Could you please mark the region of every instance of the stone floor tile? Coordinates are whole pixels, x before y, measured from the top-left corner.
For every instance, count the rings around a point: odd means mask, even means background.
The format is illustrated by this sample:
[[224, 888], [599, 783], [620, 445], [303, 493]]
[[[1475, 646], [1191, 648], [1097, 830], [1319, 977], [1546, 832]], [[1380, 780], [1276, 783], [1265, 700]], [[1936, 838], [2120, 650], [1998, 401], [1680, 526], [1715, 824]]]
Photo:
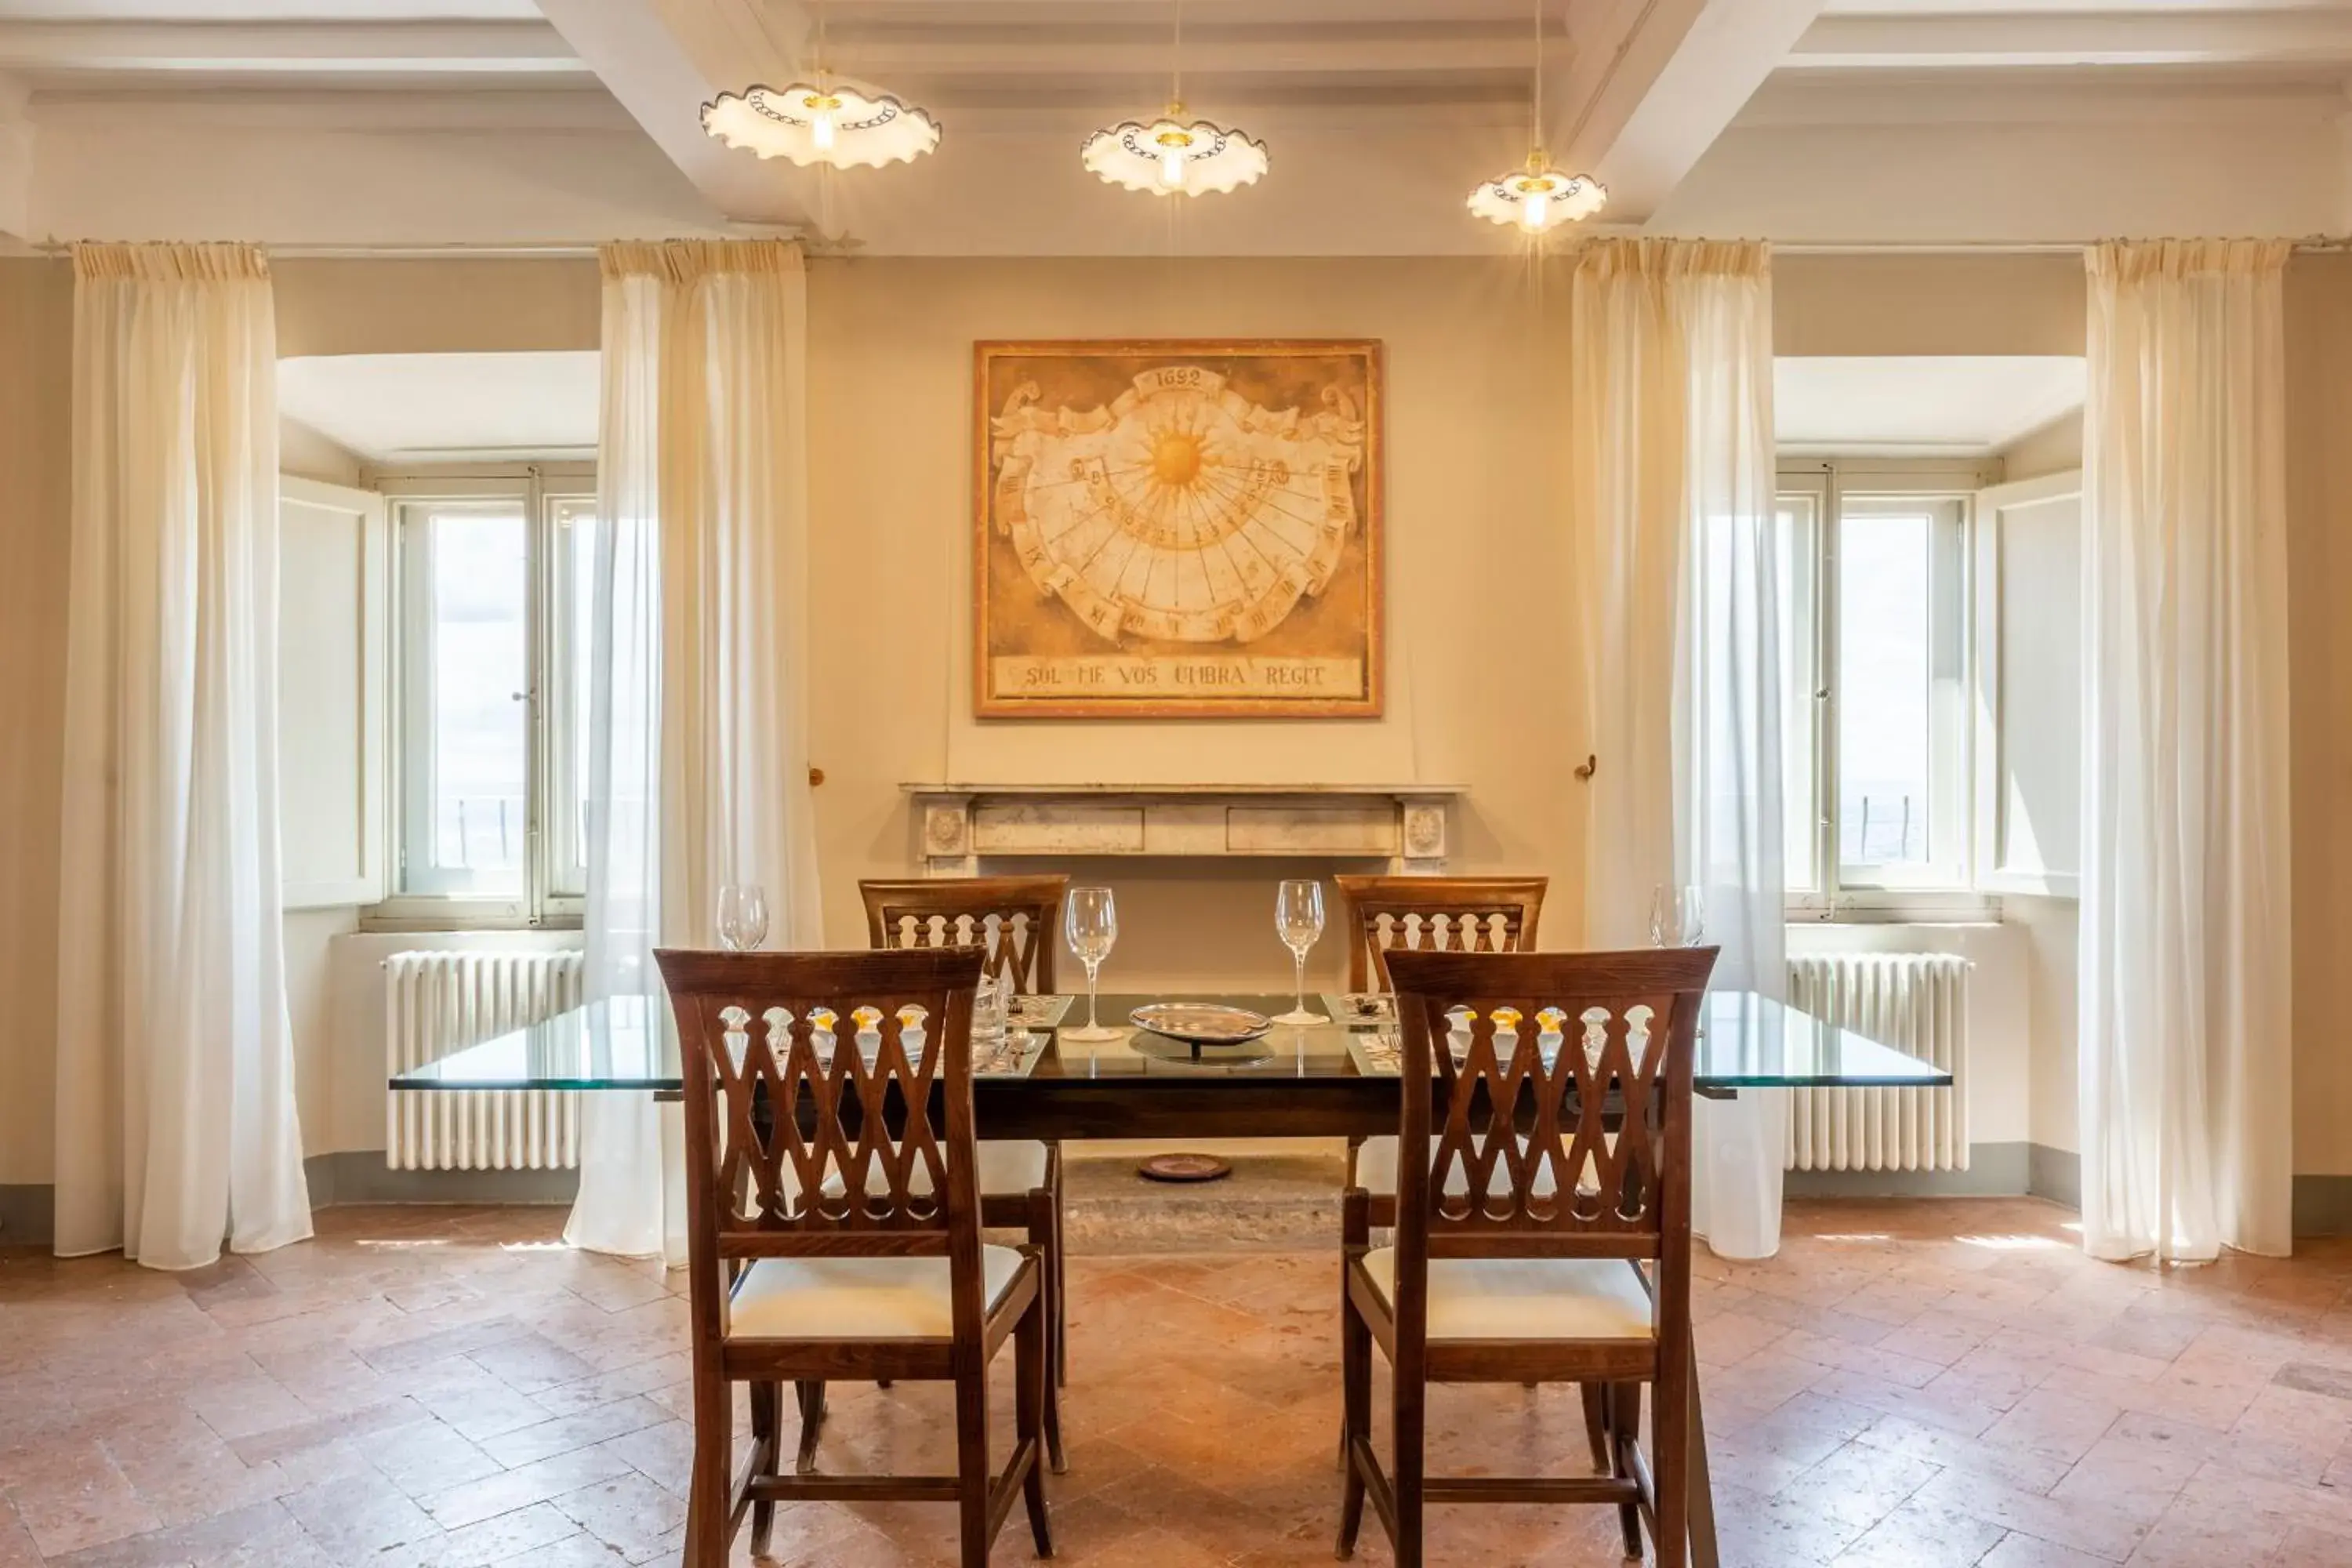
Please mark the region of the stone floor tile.
[[43, 1553], [51, 1557], [161, 1529], [164, 1521], [118, 1468], [99, 1442], [82, 1438], [19, 1456], [13, 1465], [5, 1493], [22, 1526]]
[[300, 1522], [307, 1534], [340, 1561], [368, 1562], [393, 1549], [431, 1542], [442, 1534], [442, 1528], [411, 1499], [381, 1479], [370, 1478], [324, 1483], [282, 1499], [286, 1510]]
[[422, 1499], [424, 1509], [445, 1529], [458, 1529], [533, 1503], [550, 1500], [580, 1488], [634, 1471], [626, 1459], [593, 1448], [579, 1450], [462, 1484]]
[[[0, 1568], [136, 1568], [199, 1561], [208, 1568], [573, 1568], [677, 1559], [691, 1441], [681, 1277], [548, 1247], [561, 1217], [541, 1210], [323, 1210], [319, 1241], [178, 1278], [98, 1261], [0, 1255]], [[2090, 1263], [2049, 1205], [1792, 1202], [1783, 1256], [1759, 1264], [1698, 1258], [1696, 1297], [1727, 1563], [1765, 1568], [2050, 1568], [2204, 1562], [2352, 1568], [2352, 1246], [2170, 1272]], [[1230, 1253], [1072, 1258], [1071, 1474], [1052, 1479], [1062, 1563], [1258, 1567], [1328, 1562], [1338, 1501], [1335, 1260], [1328, 1253]], [[1591, 1465], [1572, 1391], [1441, 1388], [1431, 1403], [1432, 1467], [1461, 1473], [1584, 1473]], [[1438, 1506], [1429, 1516], [1430, 1563], [1581, 1568], [1621, 1561], [1614, 1510]], [[769, 1563], [874, 1568], [953, 1561], [953, 1511], [936, 1505], [806, 1505], [781, 1510]], [[945, 1389], [837, 1384], [821, 1454], [828, 1469], [943, 1464], [950, 1456]], [[998, 1456], [1009, 1448], [1009, 1370], [992, 1377]], [[992, 1560], [1033, 1561], [1017, 1510]], [[1370, 1519], [1358, 1561], [1392, 1560]]]
[[1832, 1561], [1832, 1568], [1971, 1568], [2008, 1535], [2001, 1528], [1955, 1510], [1906, 1500]]
[[649, 1561], [668, 1536], [683, 1528], [686, 1517], [685, 1500], [632, 1469], [626, 1473], [555, 1498], [552, 1506], [630, 1563]]

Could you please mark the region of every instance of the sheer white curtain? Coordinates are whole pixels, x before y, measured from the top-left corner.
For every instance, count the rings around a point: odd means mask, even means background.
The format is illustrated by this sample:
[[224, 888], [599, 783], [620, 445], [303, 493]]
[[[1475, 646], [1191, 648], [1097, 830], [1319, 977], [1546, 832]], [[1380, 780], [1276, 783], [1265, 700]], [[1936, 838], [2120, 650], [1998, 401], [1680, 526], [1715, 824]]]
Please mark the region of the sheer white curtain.
[[73, 505], [60, 899], [55, 1248], [62, 1256], [113, 1249], [151, 1267], [184, 1269], [215, 1262], [222, 1249], [261, 1251], [310, 1236], [283, 970], [277, 775], [278, 430], [273, 297], [262, 252], [233, 246], [77, 246]]
[[2101, 1258], [2212, 1259], [2223, 1246], [2284, 1256], [2291, 1247], [2290, 879], [2282, 291], [2284, 242], [2105, 244], [2090, 253], [2089, 387], [2084, 445], [2084, 854], [2080, 926], [2080, 1128], [2084, 1247]]
[[[1769, 251], [1759, 244], [1642, 239], [1595, 242], [1579, 254], [1571, 284], [1571, 496], [1584, 558], [1582, 615], [1596, 771], [1590, 784], [1587, 941], [1603, 948], [1646, 944], [1654, 892], [1695, 885], [1704, 891], [1706, 941], [1722, 948], [1714, 984], [1782, 996], [1785, 987], [1778, 592]], [[1734, 1102], [1701, 1102], [1696, 1131], [1695, 1226], [1726, 1257], [1769, 1257], [1779, 1240], [1785, 1095], [1748, 1091]]]
[[[711, 946], [718, 888], [730, 881], [761, 883], [769, 894], [771, 946], [811, 946], [820, 940], [818, 890], [806, 752], [805, 292], [801, 253], [788, 243], [693, 241], [604, 247], [600, 510], [592, 708], [587, 990], [592, 997], [643, 998], [665, 1007], [648, 954], [654, 943]], [[642, 1099], [604, 1093], [586, 1098], [581, 1194], [566, 1237], [593, 1250], [683, 1258], [677, 1121]]]

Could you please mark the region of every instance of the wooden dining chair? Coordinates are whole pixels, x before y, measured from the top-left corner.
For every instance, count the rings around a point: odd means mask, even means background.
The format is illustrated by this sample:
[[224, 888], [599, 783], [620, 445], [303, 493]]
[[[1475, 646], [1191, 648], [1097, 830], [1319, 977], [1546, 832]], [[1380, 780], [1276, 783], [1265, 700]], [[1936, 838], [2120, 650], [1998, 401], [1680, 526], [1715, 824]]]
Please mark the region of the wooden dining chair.
[[[1474, 879], [1403, 876], [1339, 875], [1335, 879], [1342, 893], [1349, 963], [1349, 989], [1354, 992], [1391, 988], [1384, 958], [1391, 951], [1525, 952], [1534, 948], [1548, 877]], [[1374, 1226], [1393, 1226], [1397, 1142], [1386, 1136], [1349, 1142], [1347, 1158], [1347, 1181], [1371, 1193]]]
[[[755, 1554], [764, 1552], [777, 1504], [822, 1500], [932, 1500], [959, 1505], [961, 1563], [980, 1568], [1017, 1496], [1024, 1500], [1038, 1554], [1053, 1551], [1043, 1480], [1047, 1373], [1042, 1262], [1034, 1249], [983, 1246], [976, 1173], [969, 1027], [982, 957], [971, 949], [877, 953], [656, 952], [677, 1020], [685, 1102], [694, 1447], [684, 1561], [688, 1568], [719, 1568], [748, 1509]], [[935, 1380], [955, 1384], [956, 1473], [943, 1476], [783, 1475], [782, 1388], [829, 1378]], [[1015, 1345], [1015, 1439], [1004, 1471], [991, 1475], [988, 1368], [1008, 1338]], [[732, 1471], [733, 1384], [751, 1384], [751, 1455], [740, 1482]]]
[[1534, 948], [1548, 877], [1476, 879], [1410, 876], [1336, 875], [1342, 896], [1349, 952], [1349, 987], [1353, 993], [1389, 988], [1382, 959], [1389, 951], [1523, 952]]
[[[1402, 1027], [1401, 1173], [1394, 1246], [1370, 1247], [1368, 1194], [1354, 1187], [1344, 1197], [1342, 1335], [1346, 1471], [1337, 1553], [1350, 1556], [1368, 1498], [1392, 1542], [1398, 1568], [1420, 1568], [1427, 1503], [1575, 1502], [1617, 1505], [1629, 1556], [1640, 1557], [1645, 1521], [1661, 1564], [1682, 1568], [1686, 1556], [1693, 1356], [1689, 1331], [1691, 1123], [1696, 1033], [1713, 948], [1562, 954], [1390, 953]], [[1579, 1478], [1430, 1476], [1426, 1448], [1427, 1391], [1431, 1384], [1531, 1382], [1603, 1387], [1610, 1473]], [[1384, 1472], [1372, 1447], [1371, 1354], [1376, 1345], [1391, 1365], [1391, 1468]], [[1643, 1384], [1650, 1385], [1654, 1436], [1644, 1456], [1640, 1436]]]
[[[1013, 877], [860, 881], [870, 944], [877, 949], [973, 946], [985, 952], [985, 973], [1029, 995], [1055, 993], [1055, 961], [1068, 878], [1052, 874]], [[1049, 1460], [1056, 1474], [1066, 1468], [1060, 1443], [1059, 1396], [1066, 1377], [1066, 1277], [1064, 1265], [1063, 1162], [1059, 1142], [983, 1140], [980, 1146], [979, 1175], [983, 1225], [1024, 1229], [1044, 1258], [1054, 1388], [1049, 1403]]]
[[986, 950], [987, 973], [999, 979], [1010, 977], [1021, 994], [1051, 994], [1055, 988], [1055, 956], [1068, 879], [1065, 874], [859, 881], [866, 916], [869, 944], [877, 949], [971, 945]]

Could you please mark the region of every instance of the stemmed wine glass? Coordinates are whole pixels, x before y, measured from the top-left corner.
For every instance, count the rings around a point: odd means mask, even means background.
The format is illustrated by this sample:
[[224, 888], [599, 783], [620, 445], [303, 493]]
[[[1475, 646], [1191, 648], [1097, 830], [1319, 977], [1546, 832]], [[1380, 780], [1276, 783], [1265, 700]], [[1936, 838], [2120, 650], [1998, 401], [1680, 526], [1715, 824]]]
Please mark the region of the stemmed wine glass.
[[744, 952], [758, 950], [767, 934], [768, 920], [763, 889], [759, 884], [731, 883], [723, 885], [719, 890], [717, 911], [717, 933], [721, 946], [730, 952]]
[[1097, 1016], [1097, 997], [1099, 966], [1111, 952], [1118, 934], [1117, 913], [1112, 889], [1107, 887], [1077, 887], [1069, 890], [1065, 911], [1065, 934], [1067, 947], [1086, 968], [1088, 988], [1088, 1013], [1086, 1026], [1062, 1031], [1064, 1038], [1079, 1041], [1106, 1041], [1120, 1038], [1123, 1031], [1100, 1025]]
[[1650, 921], [1651, 942], [1655, 947], [1699, 945], [1705, 938], [1706, 898], [1703, 888], [1694, 885], [1671, 889], [1662, 883], [1654, 889]]
[[1295, 1005], [1293, 1011], [1276, 1017], [1274, 1022], [1303, 1026], [1328, 1022], [1323, 1016], [1308, 1010], [1303, 1002], [1306, 956], [1319, 939], [1326, 924], [1320, 881], [1310, 879], [1285, 879], [1278, 887], [1276, 917], [1276, 931], [1295, 959]]

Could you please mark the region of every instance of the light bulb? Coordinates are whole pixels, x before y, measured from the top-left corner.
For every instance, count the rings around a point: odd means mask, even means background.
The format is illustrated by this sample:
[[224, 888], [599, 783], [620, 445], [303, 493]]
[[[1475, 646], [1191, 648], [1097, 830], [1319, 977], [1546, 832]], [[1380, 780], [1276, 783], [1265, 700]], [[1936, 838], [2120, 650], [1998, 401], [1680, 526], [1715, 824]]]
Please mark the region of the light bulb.
[[1162, 185], [1171, 189], [1181, 188], [1184, 183], [1185, 174], [1183, 155], [1181, 149], [1171, 146], [1163, 152], [1160, 162], [1160, 179]]
[[811, 123], [812, 141], [815, 149], [824, 152], [832, 151], [835, 144], [835, 125], [834, 114], [829, 110], [819, 110], [813, 116]]
[[1538, 191], [1528, 195], [1522, 204], [1520, 224], [1525, 231], [1531, 234], [1540, 233], [1545, 227], [1548, 216], [1549, 198], [1542, 191]]

